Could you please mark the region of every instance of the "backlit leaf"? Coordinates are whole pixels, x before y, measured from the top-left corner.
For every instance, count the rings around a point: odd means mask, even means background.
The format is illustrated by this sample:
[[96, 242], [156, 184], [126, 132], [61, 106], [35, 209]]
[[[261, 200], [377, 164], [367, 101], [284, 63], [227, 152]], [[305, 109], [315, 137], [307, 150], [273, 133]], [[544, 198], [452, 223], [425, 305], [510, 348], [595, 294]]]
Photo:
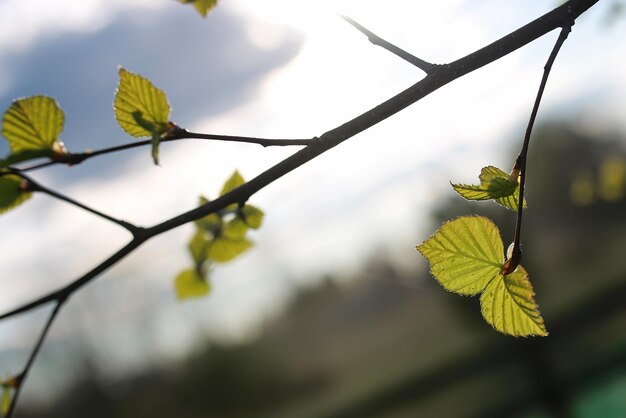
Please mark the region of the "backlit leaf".
[[245, 181], [241, 174], [236, 170], [231, 176], [225, 183], [220, 193], [220, 197], [224, 195], [245, 183]]
[[520, 266], [512, 273], [506, 276], [499, 275], [487, 286], [480, 299], [482, 313], [485, 320], [497, 330], [505, 334], [516, 336], [528, 336], [533, 335], [544, 336], [548, 335], [542, 318], [534, 299], [534, 293], [526, 271]]
[[498, 274], [503, 263], [504, 254], [503, 245], [497, 227], [489, 219], [478, 216], [465, 216], [446, 223], [430, 238], [416, 248], [429, 261], [432, 274], [447, 290], [464, 295], [475, 295], [481, 292], [494, 277]]
[[217, 4], [218, 0], [180, 0], [181, 3], [186, 4], [193, 4], [198, 13], [204, 17], [206, 17], [211, 9], [213, 9]]
[[123, 130], [134, 137], [150, 137], [152, 141], [152, 153], [155, 164], [158, 164], [158, 146], [161, 136], [167, 132], [169, 119], [170, 107], [164, 92], [153, 85], [148, 79], [124, 69], [119, 68], [119, 84], [115, 95], [114, 106], [116, 120]]
[[8, 414], [11, 404], [11, 388], [7, 385], [2, 385], [2, 399], [0, 407], [3, 416], [6, 416]]
[[198, 298], [207, 295], [210, 291], [210, 285], [207, 280], [199, 275], [196, 269], [189, 269], [181, 272], [175, 279], [175, 286], [177, 297], [178, 299], [182, 300], [190, 298]]
[[220, 236], [213, 241], [209, 251], [209, 258], [214, 261], [224, 263], [232, 260], [247, 250], [252, 247], [252, 242], [245, 237], [239, 238], [229, 238], [225, 236]]
[[206, 232], [202, 230], [197, 230], [188, 245], [188, 249], [196, 266], [201, 266], [203, 262], [207, 259], [208, 255], [208, 251], [211, 244], [211, 240], [207, 236]]
[[262, 210], [254, 206], [246, 204], [241, 211], [241, 216], [246, 224], [252, 229], [256, 229], [260, 228], [263, 220], [264, 214]]
[[501, 275], [500, 270], [504, 262], [503, 244], [498, 229], [489, 219], [478, 216], [465, 216], [446, 223], [430, 238], [416, 248], [430, 263], [432, 273], [445, 289], [464, 295], [475, 295], [482, 292], [480, 300], [482, 313], [486, 321], [499, 331], [513, 336], [548, 335], [534, 299], [534, 293], [525, 270], [520, 266], [509, 275]]
[[0, 168], [28, 160], [44, 157], [52, 158], [56, 155], [68, 153], [59, 138], [64, 122], [64, 115], [54, 99], [46, 96], [33, 96], [14, 101], [4, 114], [2, 122], [2, 132], [8, 141], [11, 154], [4, 159], [0, 161]]
[[498, 203], [510, 209], [514, 210], [518, 210], [519, 194], [519, 185], [517, 181], [511, 180], [509, 174], [493, 166], [489, 166], [483, 168], [479, 177], [480, 181], [480, 185], [451, 184], [454, 190], [467, 200], [488, 200], [493, 199]]
[[21, 186], [23, 181], [19, 176], [13, 175], [5, 175], [0, 177], [0, 214], [16, 207], [31, 197], [32, 193], [27, 191], [24, 191]]
[[33, 96], [15, 101], [4, 114], [2, 124], [2, 133], [9, 142], [11, 152], [15, 154], [27, 150], [39, 150], [43, 149], [52, 150], [54, 145], [58, 140], [64, 124], [64, 115], [54, 99], [46, 96]]

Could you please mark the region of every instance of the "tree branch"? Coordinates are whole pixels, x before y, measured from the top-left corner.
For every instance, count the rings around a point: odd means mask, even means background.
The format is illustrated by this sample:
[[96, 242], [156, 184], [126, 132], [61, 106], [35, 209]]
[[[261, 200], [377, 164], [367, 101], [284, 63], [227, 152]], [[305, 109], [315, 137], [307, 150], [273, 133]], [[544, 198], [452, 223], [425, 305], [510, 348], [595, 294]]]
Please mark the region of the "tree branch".
[[373, 44], [381, 47], [385, 49], [408, 62], [422, 70], [427, 74], [432, 73], [438, 65], [430, 63], [419, 58], [390, 43], [367, 29], [354, 20], [347, 16], [342, 16], [343, 19], [358, 30], [368, 37], [368, 40]]

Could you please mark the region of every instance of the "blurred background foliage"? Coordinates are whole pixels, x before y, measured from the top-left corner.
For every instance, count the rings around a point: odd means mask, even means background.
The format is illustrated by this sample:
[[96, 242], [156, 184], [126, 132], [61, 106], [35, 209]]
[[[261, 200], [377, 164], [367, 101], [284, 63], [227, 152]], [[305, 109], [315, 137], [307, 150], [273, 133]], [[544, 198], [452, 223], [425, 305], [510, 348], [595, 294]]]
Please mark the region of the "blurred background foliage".
[[[528, 180], [528, 207], [524, 228], [523, 263], [529, 272], [550, 335], [546, 338], [521, 339], [503, 336], [489, 328], [482, 319], [477, 298], [464, 298], [446, 293], [428, 273], [426, 264], [416, 251], [414, 272], [398, 268], [375, 253], [355, 278], [328, 277], [319, 285], [302, 290], [282, 315], [268, 321], [253, 339], [235, 344], [207, 342], [185, 358], [118, 379], [106, 378], [101, 365], [84, 362], [83, 373], [63, 396], [42, 404], [24, 404], [19, 417], [209, 417], [524, 417], [625, 417], [626, 413], [626, 269], [624, 262], [626, 243], [626, 142], [619, 134], [596, 133], [557, 121], [538, 128], [531, 144]], [[501, 228], [505, 245], [512, 240], [515, 213], [490, 203], [469, 203], [451, 193], [432, 214], [432, 232], [445, 220], [472, 213], [487, 215]], [[518, 150], [509, 151], [512, 162]], [[416, 237], [416, 244], [427, 237]]]

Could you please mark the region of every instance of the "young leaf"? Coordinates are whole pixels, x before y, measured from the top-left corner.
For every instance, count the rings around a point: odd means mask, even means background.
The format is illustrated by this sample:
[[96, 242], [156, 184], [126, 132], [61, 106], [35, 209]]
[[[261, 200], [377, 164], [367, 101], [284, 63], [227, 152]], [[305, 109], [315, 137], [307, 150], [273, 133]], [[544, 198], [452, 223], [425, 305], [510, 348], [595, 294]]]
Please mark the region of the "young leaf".
[[229, 262], [247, 250], [252, 247], [252, 242], [245, 237], [237, 238], [230, 238], [226, 236], [220, 236], [213, 241], [209, 250], [208, 257], [213, 261], [222, 263]]
[[23, 190], [22, 184], [23, 180], [19, 177], [15, 175], [5, 175], [0, 177], [0, 214], [16, 207], [31, 197], [32, 193], [27, 191]]
[[193, 4], [195, 8], [201, 16], [206, 17], [209, 11], [214, 8], [217, 4], [218, 0], [180, 0], [181, 3], [186, 4]]
[[119, 82], [114, 101], [115, 116], [118, 123], [123, 130], [134, 137], [150, 137], [152, 141], [152, 153], [155, 164], [158, 164], [158, 146], [160, 138], [167, 132], [169, 119], [170, 107], [164, 92], [156, 87], [147, 79], [120, 67], [119, 72]]
[[4, 114], [2, 122], [2, 132], [8, 141], [11, 153], [6, 159], [0, 162], [0, 166], [5, 167], [18, 162], [41, 157], [52, 157], [56, 154], [63, 154], [67, 152], [59, 138], [64, 122], [64, 115], [54, 99], [46, 96], [33, 96], [14, 101]]
[[188, 249], [196, 266], [200, 266], [207, 260], [208, 254], [209, 249], [211, 244], [211, 240], [207, 236], [206, 232], [198, 229], [192, 238], [188, 245]]
[[432, 273], [445, 289], [464, 295], [474, 295], [483, 292], [480, 299], [482, 313], [486, 321], [499, 331], [514, 336], [547, 335], [543, 322], [534, 299], [534, 293], [525, 270], [520, 266], [511, 274], [504, 276], [499, 273], [504, 261], [503, 245], [498, 229], [489, 219], [478, 216], [465, 216], [446, 223], [430, 238], [416, 248], [430, 263]]
[[512, 273], [506, 276], [498, 275], [486, 288], [480, 297], [481, 311], [485, 320], [500, 332], [515, 336], [526, 336], [533, 335], [548, 336], [544, 323], [534, 299], [534, 293], [526, 271], [520, 266]]
[[220, 193], [220, 197], [224, 195], [245, 183], [245, 181], [241, 174], [236, 170], [231, 176], [225, 183]]
[[189, 269], [181, 272], [175, 279], [175, 286], [177, 297], [178, 299], [182, 300], [190, 298], [198, 298], [207, 295], [210, 291], [210, 285], [206, 279], [200, 276], [196, 269]]
[[476, 216], [465, 216], [446, 223], [430, 238], [422, 244], [417, 246], [417, 250], [430, 262], [432, 274], [443, 286], [447, 290], [464, 295], [475, 295], [483, 291], [487, 285], [499, 272], [503, 262], [503, 246], [497, 227], [487, 218]]
[[262, 210], [254, 206], [246, 204], [242, 209], [240, 216], [249, 227], [253, 229], [257, 229], [260, 228], [263, 220], [264, 214]]
[[[451, 184], [454, 190], [467, 200], [488, 200], [493, 199], [498, 203], [510, 209], [514, 210], [518, 210], [519, 194], [519, 185], [516, 179], [514, 182], [507, 173], [493, 166], [487, 166], [482, 169], [479, 177], [480, 181], [480, 185]], [[524, 201], [524, 207], [526, 206]]]
[[7, 385], [3, 384], [2, 387], [2, 399], [0, 407], [3, 416], [6, 416], [8, 414], [11, 404], [11, 388]]

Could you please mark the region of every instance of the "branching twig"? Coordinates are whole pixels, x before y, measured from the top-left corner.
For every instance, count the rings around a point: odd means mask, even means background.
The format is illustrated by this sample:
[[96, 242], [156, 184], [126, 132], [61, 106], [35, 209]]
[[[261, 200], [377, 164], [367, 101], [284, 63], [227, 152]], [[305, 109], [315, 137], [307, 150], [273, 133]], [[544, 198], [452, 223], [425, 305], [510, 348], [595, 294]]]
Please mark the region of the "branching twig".
[[116, 224], [126, 229], [135, 236], [140, 228], [126, 221], [120, 220], [85, 205], [67, 196], [61, 194], [42, 185], [20, 171], [16, 170], [11, 170], [15, 175], [19, 176], [27, 182], [26, 187], [25, 185], [27, 191], [36, 192], [41, 192], [65, 202], [82, 209], [99, 217]]
[[366, 28], [348, 16], [341, 16], [344, 20], [368, 37], [368, 40], [373, 44], [381, 47], [410, 63], [422, 70], [427, 74], [432, 73], [437, 68], [437, 64], [432, 64], [417, 57], [383, 39]]
[[551, 69], [561, 47], [567, 38], [571, 30], [571, 24], [562, 28], [557, 40], [545, 65], [543, 74], [526, 130], [521, 151], [516, 160], [513, 170], [514, 173], [519, 173], [519, 198], [515, 234], [512, 253], [501, 269], [501, 274], [509, 274], [515, 270], [521, 261], [521, 234], [525, 186], [526, 172], [526, 164], [529, 145], [532, 131], [538, 111], [539, 107]]
[[[184, 139], [199, 139], [256, 144], [266, 147], [271, 146], [304, 146], [310, 143], [313, 139], [276, 139], [252, 137], [197, 133], [188, 131], [182, 128], [176, 126], [170, 134], [160, 140], [161, 143], [176, 141]], [[21, 172], [27, 172], [36, 170], [58, 164], [76, 165], [94, 157], [146, 146], [151, 146], [153, 140], [142, 140], [117, 146], [79, 153], [73, 153], [65, 154], [62, 159], [44, 162], [20, 169]]]
[[[498, 59], [508, 54], [559, 27], [569, 28], [575, 19], [599, 0], [571, 0], [566, 3], [495, 42], [467, 56], [445, 65], [438, 66], [422, 80], [397, 95], [355, 118], [317, 138], [306, 140], [306, 147], [272, 167], [250, 181], [215, 200], [146, 229], [138, 228], [131, 241], [104, 261], [82, 276], [60, 289], [27, 303], [0, 316], [0, 320], [31, 310], [39, 306], [56, 301], [54, 315], [51, 315], [22, 375], [26, 376], [38, 351], [45, 338], [55, 316], [65, 300], [76, 291], [93, 280], [106, 270], [120, 261], [150, 238], [177, 227], [223, 209], [231, 204], [247, 202], [248, 198], [266, 186], [344, 141], [397, 113], [448, 83]], [[141, 145], [134, 143], [127, 146], [117, 147], [106, 152], [112, 152]], [[14, 411], [15, 403], [10, 411]]]

